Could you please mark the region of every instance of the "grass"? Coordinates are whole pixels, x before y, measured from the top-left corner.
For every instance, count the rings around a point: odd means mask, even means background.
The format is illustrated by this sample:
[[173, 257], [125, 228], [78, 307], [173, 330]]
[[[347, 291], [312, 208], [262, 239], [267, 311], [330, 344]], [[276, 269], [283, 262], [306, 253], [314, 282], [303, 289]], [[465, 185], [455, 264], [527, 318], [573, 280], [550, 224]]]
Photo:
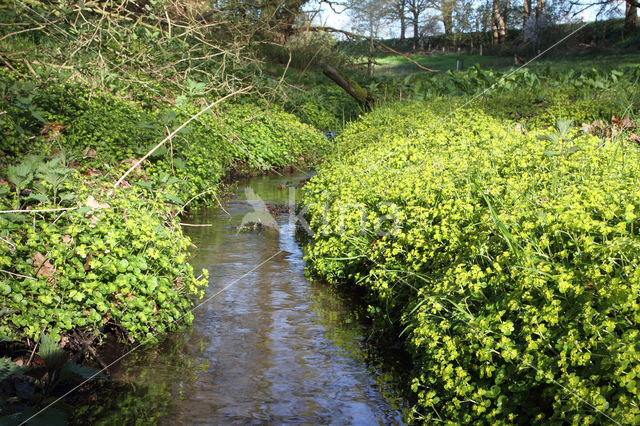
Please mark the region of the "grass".
[[[591, 54], [571, 56], [547, 56], [533, 62], [528, 67], [564, 66], [575, 69], [605, 66], [615, 68], [640, 66], [640, 53], [614, 53], [610, 54]], [[503, 71], [514, 66], [514, 59], [510, 56], [482, 56], [475, 54], [456, 54], [447, 53], [431, 55], [409, 55], [412, 59], [425, 66], [443, 71], [456, 70], [457, 61], [461, 60], [465, 69], [477, 64], [484, 68]], [[379, 64], [376, 70], [378, 74], [392, 76], [403, 76], [422, 71], [414, 64], [402, 56], [396, 55], [386, 55], [375, 59]], [[522, 58], [527, 60], [532, 58]]]
[[[446, 54], [426, 55], [409, 55], [412, 59], [424, 66], [442, 71], [452, 70], [456, 70], [457, 65], [457, 61], [462, 60], [465, 68], [478, 64], [485, 68], [496, 69], [503, 69], [513, 65], [513, 57], [486, 56], [482, 56], [475, 54], [456, 54], [444, 53]], [[416, 72], [421, 72], [418, 66], [412, 63], [404, 57], [397, 55], [387, 55], [375, 59], [379, 64], [376, 71], [381, 74], [404, 75]]]

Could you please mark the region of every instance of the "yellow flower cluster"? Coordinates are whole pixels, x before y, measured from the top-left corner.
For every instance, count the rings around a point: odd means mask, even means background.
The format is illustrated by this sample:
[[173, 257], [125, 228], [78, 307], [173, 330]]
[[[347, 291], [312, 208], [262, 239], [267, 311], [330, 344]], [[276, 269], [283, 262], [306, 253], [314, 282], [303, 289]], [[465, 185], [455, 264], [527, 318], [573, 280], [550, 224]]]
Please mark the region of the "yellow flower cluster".
[[[400, 329], [414, 360], [412, 388], [417, 400], [412, 412], [413, 420], [446, 420], [458, 423], [567, 422], [575, 423], [640, 422], [640, 347], [637, 340], [640, 321], [640, 153], [637, 146], [624, 141], [604, 141], [576, 130], [557, 138], [540, 137], [554, 130], [516, 131], [510, 123], [467, 108], [451, 112], [449, 105], [441, 102], [388, 105], [349, 127], [339, 139], [335, 155], [306, 187], [304, 202], [310, 226], [317, 231], [309, 241], [306, 258], [310, 272], [332, 283], [359, 285], [367, 289], [375, 320], [383, 327]], [[393, 215], [396, 225], [383, 234], [376, 227], [377, 217]], [[346, 204], [365, 207], [345, 211]]]

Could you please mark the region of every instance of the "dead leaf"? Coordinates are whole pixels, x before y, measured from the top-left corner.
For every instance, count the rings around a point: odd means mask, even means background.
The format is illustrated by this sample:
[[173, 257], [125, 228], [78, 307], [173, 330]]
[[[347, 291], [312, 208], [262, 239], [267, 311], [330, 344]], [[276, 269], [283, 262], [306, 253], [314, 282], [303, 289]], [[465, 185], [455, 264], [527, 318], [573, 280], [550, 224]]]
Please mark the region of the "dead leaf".
[[46, 277], [51, 277], [55, 271], [55, 267], [50, 263], [49, 259], [45, 258], [41, 253], [37, 252], [33, 254], [33, 263], [35, 272], [37, 277], [43, 276]]
[[594, 125], [587, 123], [582, 123], [580, 130], [584, 132], [585, 134], [589, 134], [593, 132], [594, 130]]
[[97, 151], [89, 147], [86, 147], [85, 151], [83, 153], [83, 158], [97, 158]]
[[516, 123], [514, 127], [514, 130], [519, 133], [522, 133], [523, 128], [522, 127], [521, 123]]
[[[135, 158], [129, 158], [131, 159], [126, 159], [121, 161], [121, 164], [125, 165], [129, 168], [130, 168], [140, 160]], [[141, 164], [139, 164], [135, 167], [134, 172], [136, 174], [141, 174], [142, 172]]]
[[9, 183], [9, 182], [1, 177], [0, 178], [0, 185], [8, 185]]
[[95, 200], [95, 199], [91, 194], [87, 199], [85, 203], [85, 206], [89, 207], [94, 210], [101, 209], [110, 208], [110, 205], [106, 203], [102, 203]]
[[102, 174], [98, 169], [91, 167], [86, 167], [86, 169], [81, 172], [83, 175], [87, 175], [92, 177], [99, 176]]
[[640, 136], [634, 133], [628, 136], [628, 140], [631, 142], [640, 143]]
[[86, 259], [83, 265], [85, 272], [89, 270], [90, 269], [90, 265], [89, 264], [92, 258], [92, 253], [90, 250], [87, 255]]
[[61, 123], [55, 122], [50, 122], [43, 126], [41, 133], [44, 137], [46, 141], [51, 141], [56, 139], [58, 135], [65, 131], [67, 126]]
[[72, 244], [73, 242], [73, 238], [69, 235], [67, 234], [62, 237], [62, 242], [65, 244]]
[[634, 122], [632, 121], [627, 117], [622, 118], [622, 119], [614, 115], [611, 120], [611, 121], [614, 126], [620, 127], [624, 129], [631, 129], [636, 127]]

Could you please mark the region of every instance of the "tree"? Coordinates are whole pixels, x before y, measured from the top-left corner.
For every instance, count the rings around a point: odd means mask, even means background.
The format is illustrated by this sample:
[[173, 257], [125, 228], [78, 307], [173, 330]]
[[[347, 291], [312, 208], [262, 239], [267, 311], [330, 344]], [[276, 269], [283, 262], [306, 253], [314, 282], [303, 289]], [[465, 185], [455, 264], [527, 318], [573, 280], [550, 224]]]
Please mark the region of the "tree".
[[474, 6], [474, 0], [458, 0], [458, 4], [454, 11], [453, 16], [455, 31], [458, 33], [470, 33], [477, 30], [476, 28], [478, 24], [479, 17], [477, 16], [477, 12]]
[[391, 14], [394, 21], [399, 21], [400, 25], [400, 40], [405, 40], [406, 36], [407, 22], [407, 0], [394, 0], [391, 6], [392, 12]]
[[348, 13], [352, 21], [352, 26], [355, 31], [366, 36], [368, 41], [369, 49], [369, 53], [368, 70], [370, 75], [373, 75], [373, 64], [372, 57], [375, 50], [374, 40], [378, 37], [381, 30], [393, 14], [393, 8], [390, 0], [349, 0], [348, 5]]
[[419, 28], [420, 22], [420, 17], [425, 10], [427, 6], [427, 0], [407, 0], [407, 10], [410, 15], [410, 21], [413, 27], [413, 44], [414, 49], [416, 48], [420, 34]]
[[531, 14], [531, 9], [532, 5], [531, 0], [523, 0], [523, 12], [522, 16], [523, 20], [522, 22], [522, 26], [524, 29], [527, 25], [527, 23]]
[[[578, 9], [579, 13], [591, 8], [597, 8], [598, 10], [597, 15], [609, 14], [617, 14], [620, 3], [620, 0], [598, 0], [594, 1], [582, 0], [569, 0], [567, 12]], [[624, 18], [624, 34], [627, 35], [635, 30], [638, 26], [638, 8], [640, 8], [640, 0], [624, 0], [625, 7]]]
[[501, 43], [505, 41], [506, 35], [506, 27], [505, 20], [500, 10], [499, 0], [493, 0], [492, 9], [493, 18], [492, 23], [492, 31], [494, 43]]
[[442, 24], [446, 35], [450, 35], [453, 33], [454, 21], [453, 17], [454, 13], [458, 6], [458, 0], [426, 0], [426, 8], [432, 9], [436, 11], [438, 15], [438, 17]]
[[638, 15], [637, 11], [639, 6], [638, 2], [627, 0], [625, 10], [624, 31], [626, 35], [631, 32], [638, 26]]

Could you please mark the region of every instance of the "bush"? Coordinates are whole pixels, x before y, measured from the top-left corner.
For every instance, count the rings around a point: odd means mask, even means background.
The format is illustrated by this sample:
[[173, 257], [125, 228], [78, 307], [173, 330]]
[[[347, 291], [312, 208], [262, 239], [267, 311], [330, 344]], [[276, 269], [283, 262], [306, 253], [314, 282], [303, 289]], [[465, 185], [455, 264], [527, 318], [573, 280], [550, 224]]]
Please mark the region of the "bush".
[[[35, 339], [45, 330], [55, 338], [76, 329], [96, 334], [108, 326], [121, 326], [132, 341], [141, 341], [191, 320], [192, 299], [202, 296], [206, 280], [197, 279], [187, 261], [189, 242], [180, 229], [178, 215], [186, 202], [199, 195], [188, 207], [214, 199], [209, 193], [219, 191], [222, 178], [232, 172], [260, 172], [291, 165], [305, 167], [315, 162], [330, 146], [320, 132], [275, 107], [268, 111], [246, 102], [225, 105], [193, 122], [156, 152], [116, 190], [112, 185], [133, 163], [174, 129], [202, 109], [197, 99], [169, 109], [144, 110], [140, 105], [121, 100], [112, 95], [59, 85], [40, 89], [33, 85], [14, 87], [7, 83], [3, 86], [11, 96], [2, 97], [3, 125], [13, 128], [11, 144], [20, 148], [3, 158], [10, 164], [0, 165], [0, 210], [66, 208], [71, 210], [42, 213], [0, 214], [0, 333], [14, 340]], [[19, 97], [29, 96], [28, 108], [16, 107]]]
[[638, 146], [621, 137], [607, 143], [562, 124], [559, 129], [522, 133], [510, 123], [471, 109], [461, 109], [449, 116], [450, 103], [432, 101], [428, 104], [393, 105], [381, 108], [348, 128], [339, 139], [338, 152], [305, 187], [304, 205], [312, 228], [317, 231], [306, 248], [309, 273], [336, 284], [364, 286], [369, 296], [369, 312], [379, 327], [402, 335], [414, 360], [412, 388], [415, 400], [410, 420], [495, 423], [532, 422], [606, 423], [613, 419], [624, 424], [640, 422], [638, 375], [640, 371], [638, 337], [640, 276], [637, 266], [640, 261], [640, 200], [637, 195], [640, 158]]

